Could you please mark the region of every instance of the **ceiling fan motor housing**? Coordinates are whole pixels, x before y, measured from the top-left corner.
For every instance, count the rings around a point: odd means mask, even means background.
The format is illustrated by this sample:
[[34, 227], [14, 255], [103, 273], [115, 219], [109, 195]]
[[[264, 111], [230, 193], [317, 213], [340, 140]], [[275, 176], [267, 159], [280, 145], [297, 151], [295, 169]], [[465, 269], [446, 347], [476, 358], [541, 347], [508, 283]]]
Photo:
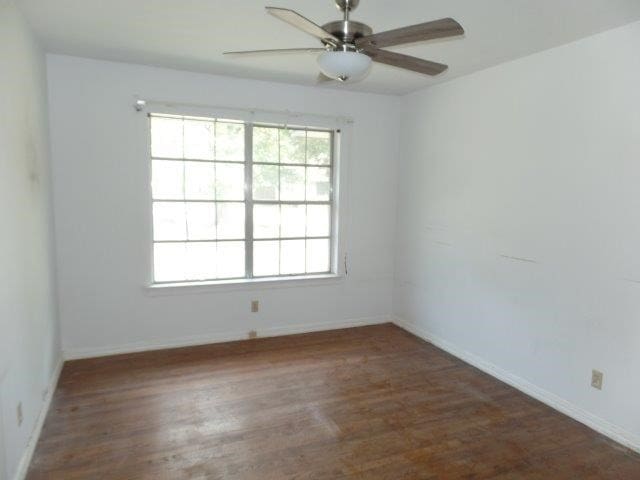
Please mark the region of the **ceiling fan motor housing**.
[[373, 34], [372, 33], [372, 28], [365, 24], [360, 22], [346, 20], [348, 21], [335, 21], [325, 24], [322, 28], [336, 37], [341, 40], [345, 48], [339, 48], [341, 49], [352, 50], [356, 49], [354, 44], [356, 39]]

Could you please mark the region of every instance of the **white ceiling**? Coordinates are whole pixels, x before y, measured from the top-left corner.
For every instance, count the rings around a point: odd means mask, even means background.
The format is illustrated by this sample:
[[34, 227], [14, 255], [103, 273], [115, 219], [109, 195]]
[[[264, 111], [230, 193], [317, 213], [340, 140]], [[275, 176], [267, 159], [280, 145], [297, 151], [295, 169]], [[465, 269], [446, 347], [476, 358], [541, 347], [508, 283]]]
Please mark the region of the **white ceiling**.
[[[293, 8], [319, 24], [338, 19], [340, 14], [331, 0], [20, 0], [28, 19], [48, 51], [100, 59], [129, 62], [242, 77], [314, 85], [318, 74], [314, 54], [296, 54], [224, 58], [220, 52], [232, 50], [320, 46], [315, 39], [284, 24], [264, 12], [265, 5]], [[377, 63], [368, 77], [360, 83], [330, 87], [382, 93], [402, 94], [588, 36], [612, 28], [640, 20], [640, 0], [361, 0], [360, 7], [352, 14], [352, 19], [368, 23], [376, 32], [445, 17], [454, 17], [467, 31], [464, 37], [394, 48], [393, 50], [448, 64], [451, 69], [434, 79]]]

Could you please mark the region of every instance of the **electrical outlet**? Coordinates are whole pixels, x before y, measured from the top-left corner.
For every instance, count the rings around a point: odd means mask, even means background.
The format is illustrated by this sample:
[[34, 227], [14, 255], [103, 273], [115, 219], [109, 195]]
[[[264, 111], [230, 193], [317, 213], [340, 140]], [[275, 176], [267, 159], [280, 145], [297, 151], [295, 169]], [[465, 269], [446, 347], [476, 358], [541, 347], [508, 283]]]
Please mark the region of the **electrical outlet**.
[[20, 402], [17, 406], [17, 418], [18, 426], [21, 426], [23, 422], [23, 415], [22, 402]]
[[251, 312], [254, 313], [258, 312], [259, 310], [259, 301], [257, 300], [253, 300], [251, 303]]
[[249, 339], [253, 339], [257, 338], [258, 335], [256, 330], [252, 330], [248, 332], [248, 337]]
[[599, 371], [594, 369], [592, 372], [591, 386], [596, 389], [601, 390], [602, 390], [603, 384], [603, 373]]

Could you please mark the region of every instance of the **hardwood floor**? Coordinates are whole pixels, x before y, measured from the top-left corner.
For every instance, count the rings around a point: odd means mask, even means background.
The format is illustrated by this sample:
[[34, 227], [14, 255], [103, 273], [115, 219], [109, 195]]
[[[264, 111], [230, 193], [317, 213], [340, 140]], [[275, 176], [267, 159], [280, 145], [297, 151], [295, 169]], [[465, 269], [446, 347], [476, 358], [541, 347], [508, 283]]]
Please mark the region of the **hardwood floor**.
[[227, 480], [444, 479], [640, 479], [640, 457], [591, 430], [392, 325], [370, 327], [74, 361], [66, 363], [27, 478], [32, 479], [223, 479]]

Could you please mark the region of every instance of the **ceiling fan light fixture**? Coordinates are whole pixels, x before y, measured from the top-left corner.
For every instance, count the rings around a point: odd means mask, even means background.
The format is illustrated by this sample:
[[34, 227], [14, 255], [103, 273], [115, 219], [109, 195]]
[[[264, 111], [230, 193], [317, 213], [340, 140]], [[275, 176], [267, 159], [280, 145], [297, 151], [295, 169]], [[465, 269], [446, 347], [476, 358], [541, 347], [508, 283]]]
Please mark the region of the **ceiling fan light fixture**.
[[367, 74], [371, 66], [372, 61], [370, 57], [362, 53], [351, 51], [326, 51], [319, 55], [317, 62], [322, 73], [328, 77], [344, 82], [348, 80], [359, 80]]

